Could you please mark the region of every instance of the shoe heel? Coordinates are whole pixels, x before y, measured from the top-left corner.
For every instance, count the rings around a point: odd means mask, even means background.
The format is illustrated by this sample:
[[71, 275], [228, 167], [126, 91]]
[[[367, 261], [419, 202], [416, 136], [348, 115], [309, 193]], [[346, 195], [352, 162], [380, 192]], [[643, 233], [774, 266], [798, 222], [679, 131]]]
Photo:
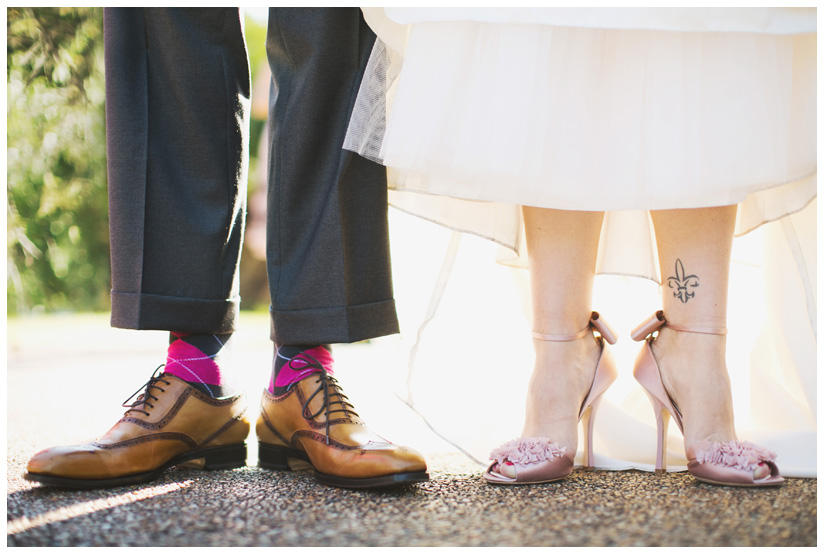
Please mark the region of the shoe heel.
[[665, 405], [649, 392], [645, 391], [653, 406], [656, 420], [657, 432], [657, 444], [655, 474], [659, 474], [666, 473], [667, 433], [669, 423], [671, 415]]
[[258, 461], [258, 466], [268, 469], [275, 470], [297, 470], [313, 468], [309, 462], [307, 456], [304, 452], [294, 449], [288, 447], [280, 446], [259, 442]]
[[288, 460], [288, 456], [285, 450], [282, 448], [263, 443], [259, 443], [258, 462], [258, 466], [269, 469], [278, 470], [289, 470]]
[[[658, 311], [655, 315], [632, 331], [631, 336], [635, 341], [644, 341], [645, 345], [637, 356], [633, 374], [648, 396], [653, 406], [657, 425], [657, 438], [656, 473], [666, 472], [667, 428], [672, 416], [684, 437], [684, 429], [681, 412], [665, 388], [661, 370], [653, 354], [651, 346], [656, 337], [652, 335], [664, 326], [674, 331], [722, 336], [727, 334], [727, 328], [711, 327], [678, 326], [668, 323], [662, 311]], [[783, 480], [774, 462], [776, 455], [763, 448], [734, 440], [727, 445], [746, 453], [741, 455], [746, 460], [752, 457], [761, 463], [770, 465], [771, 473], [768, 478], [757, 480], [753, 473], [753, 467], [745, 469], [738, 467], [739, 462], [710, 462], [720, 451], [705, 457], [701, 462], [691, 455], [692, 447], [687, 448], [688, 470], [697, 480], [717, 485], [734, 486], [768, 486], [781, 484]], [[720, 449], [719, 443], [701, 442], [695, 449]]]
[[247, 452], [247, 447], [245, 443], [244, 444], [219, 447], [210, 450], [204, 454], [203, 461], [203, 470], [221, 470], [238, 468], [246, 466]]
[[671, 416], [674, 416], [681, 431], [682, 426], [678, 412], [670, 401], [667, 393], [662, 383], [661, 373], [648, 342], [639, 353], [634, 368], [634, 377], [641, 386], [651, 402], [655, 415], [657, 430], [657, 447], [655, 473], [666, 473], [667, 431]]
[[[604, 344], [608, 340], [604, 334], [610, 331], [608, 327], [606, 331], [602, 331], [602, 352], [591, 387], [591, 391], [585, 401], [585, 407], [580, 416], [583, 428], [584, 441], [583, 456], [584, 470], [591, 471], [595, 469], [595, 452], [593, 448], [593, 436], [596, 413], [605, 393], [618, 375], [613, 357]], [[593, 395], [592, 401], [589, 399]]]
[[582, 470], [591, 471], [595, 470], [595, 453], [593, 447], [593, 435], [596, 411], [603, 397], [599, 396], [586, 408], [581, 417], [584, 438], [583, 457], [584, 466]]

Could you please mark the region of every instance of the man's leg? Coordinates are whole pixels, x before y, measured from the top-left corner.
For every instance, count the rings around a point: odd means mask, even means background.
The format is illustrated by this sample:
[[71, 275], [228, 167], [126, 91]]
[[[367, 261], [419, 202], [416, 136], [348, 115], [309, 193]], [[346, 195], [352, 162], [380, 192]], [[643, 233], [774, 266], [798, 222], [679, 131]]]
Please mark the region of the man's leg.
[[272, 306], [273, 340], [282, 345], [306, 340], [315, 343], [345, 343], [398, 332], [391, 278], [387, 216], [386, 168], [342, 149], [349, 117], [375, 37], [361, 17], [360, 10], [353, 8], [270, 10], [267, 50], [278, 96], [271, 99], [270, 184], [268, 202], [268, 263]]
[[[272, 338], [276, 345], [273, 376], [262, 403], [262, 414], [257, 426], [262, 466], [286, 469], [289, 459], [307, 459], [323, 483], [346, 487], [380, 487], [427, 480], [426, 463], [419, 453], [395, 446], [367, 430], [333, 377], [331, 343], [347, 343], [398, 332], [390, 269], [385, 168], [341, 149], [350, 114], [375, 37], [356, 8], [302, 9], [270, 9], [267, 50], [278, 96], [270, 102], [271, 145], [267, 233], [267, 251], [272, 308]], [[310, 413], [302, 410], [307, 401]]]
[[58, 486], [85, 488], [125, 485], [150, 480], [171, 465], [200, 458], [207, 468], [228, 468], [244, 465], [249, 424], [244, 417], [246, 403], [241, 395], [226, 395], [219, 353], [231, 335], [238, 308], [237, 271], [245, 212], [246, 111], [249, 95], [249, 77], [238, 9], [144, 9], [108, 8], [104, 16], [107, 99], [107, 138], [112, 266], [112, 325], [125, 328], [169, 330], [171, 334], [165, 373], [153, 376], [118, 424], [91, 445], [51, 448], [36, 455], [28, 465], [28, 479]]
[[105, 39], [107, 96], [107, 133], [112, 271], [112, 325], [121, 328], [175, 330], [209, 333], [232, 331], [239, 304], [237, 274], [245, 211], [247, 108], [249, 93], [249, 78], [238, 11], [218, 9], [112, 9], [105, 11]]

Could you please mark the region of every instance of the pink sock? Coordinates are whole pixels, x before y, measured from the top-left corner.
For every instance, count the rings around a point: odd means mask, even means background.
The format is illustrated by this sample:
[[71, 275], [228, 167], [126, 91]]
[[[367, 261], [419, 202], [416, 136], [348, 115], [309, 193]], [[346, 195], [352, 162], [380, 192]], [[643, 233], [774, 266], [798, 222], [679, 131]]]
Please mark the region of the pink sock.
[[334, 360], [329, 346], [323, 345], [314, 347], [300, 346], [281, 346], [276, 352], [269, 388], [270, 393], [277, 394], [283, 393], [293, 384], [298, 382], [314, 373], [318, 373], [325, 369], [328, 375], [333, 375]]
[[224, 387], [226, 383], [220, 367], [217, 360], [218, 354], [232, 334], [214, 335], [184, 334], [177, 332], [171, 332], [170, 343], [167, 353], [167, 361], [164, 371], [185, 381], [214, 397], [222, 396]]

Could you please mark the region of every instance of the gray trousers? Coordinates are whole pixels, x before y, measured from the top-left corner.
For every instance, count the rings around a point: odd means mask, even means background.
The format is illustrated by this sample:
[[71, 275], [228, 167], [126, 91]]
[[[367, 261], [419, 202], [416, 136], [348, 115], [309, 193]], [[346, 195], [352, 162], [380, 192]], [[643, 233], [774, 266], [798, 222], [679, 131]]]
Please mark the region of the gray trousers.
[[[112, 326], [125, 328], [210, 333], [234, 331], [239, 306], [238, 272], [245, 217], [250, 77], [238, 9], [224, 8], [107, 8], [104, 13], [108, 166], [112, 276]], [[279, 94], [270, 97], [270, 157], [267, 217], [267, 265], [271, 299], [272, 339], [280, 345], [352, 342], [399, 331], [392, 289], [388, 234], [385, 168], [341, 149], [352, 105], [375, 37], [356, 8], [279, 8], [270, 10], [266, 51]]]

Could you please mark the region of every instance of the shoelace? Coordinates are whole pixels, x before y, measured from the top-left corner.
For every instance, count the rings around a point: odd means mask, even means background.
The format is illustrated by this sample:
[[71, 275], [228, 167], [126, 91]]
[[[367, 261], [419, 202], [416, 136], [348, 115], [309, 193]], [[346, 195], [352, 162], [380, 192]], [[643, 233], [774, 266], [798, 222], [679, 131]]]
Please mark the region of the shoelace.
[[[320, 385], [308, 398], [302, 407], [302, 412], [306, 410], [311, 402], [319, 393], [323, 392], [323, 402], [321, 407], [309, 417], [314, 419], [323, 412], [325, 416], [326, 444], [330, 443], [329, 433], [331, 413], [343, 412], [347, 415], [358, 416], [346, 395], [341, 392], [340, 386], [335, 378], [329, 375], [325, 367], [315, 358], [305, 353], [300, 353], [291, 359], [288, 364], [294, 371], [304, 372], [310, 369], [320, 370], [319, 379], [315, 382]], [[331, 409], [332, 405], [339, 405], [339, 408]], [[292, 364], [303, 363], [300, 367]]]
[[[151, 392], [153, 388], [164, 392], [165, 390], [156, 384], [161, 381], [168, 385], [172, 383], [161, 377], [164, 372], [159, 372], [166, 366], [162, 364], [155, 370], [149, 380], [123, 402], [122, 406], [127, 409], [126, 414], [132, 411], [141, 412], [149, 417], [149, 412], [143, 409], [137, 407], [142, 406], [151, 408], [155, 407], [148, 401], [152, 400], [157, 401], [158, 397], [154, 396]], [[131, 404], [128, 403], [135, 398], [135, 402]]]

